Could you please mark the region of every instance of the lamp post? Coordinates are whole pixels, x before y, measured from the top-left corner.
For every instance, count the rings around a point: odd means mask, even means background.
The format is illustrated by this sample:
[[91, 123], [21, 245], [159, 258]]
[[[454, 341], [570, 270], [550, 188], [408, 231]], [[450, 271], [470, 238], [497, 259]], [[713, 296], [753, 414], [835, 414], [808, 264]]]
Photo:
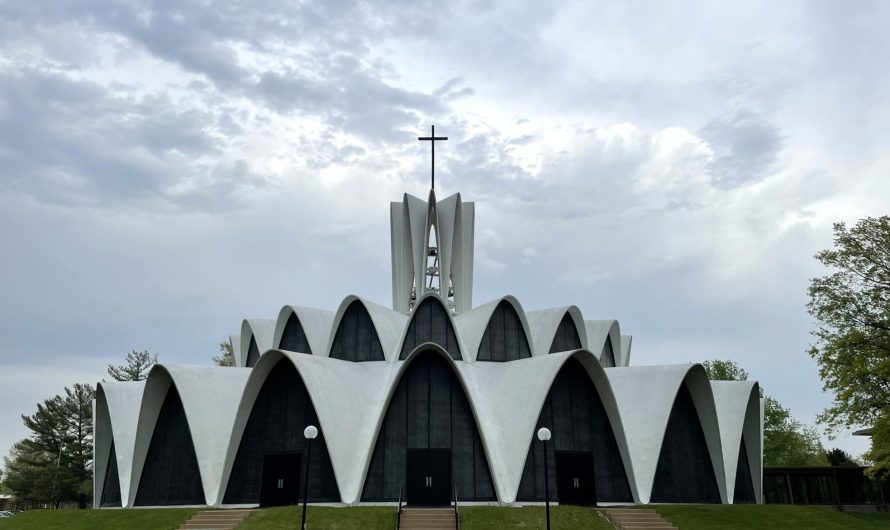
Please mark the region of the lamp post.
[[547, 530], [550, 530], [549, 490], [549, 474], [547, 460], [547, 443], [551, 438], [551, 432], [547, 427], [542, 427], [537, 432], [538, 439], [543, 443], [544, 451], [544, 467], [545, 475], [544, 479], [545, 487], [545, 496], [546, 526]]
[[304, 530], [306, 529], [306, 513], [308, 493], [308, 482], [311, 448], [312, 440], [316, 438], [318, 434], [318, 429], [313, 425], [309, 425], [304, 430], [304, 436], [307, 440], [306, 461], [306, 469], [303, 490], [303, 497], [302, 520], [300, 528]]

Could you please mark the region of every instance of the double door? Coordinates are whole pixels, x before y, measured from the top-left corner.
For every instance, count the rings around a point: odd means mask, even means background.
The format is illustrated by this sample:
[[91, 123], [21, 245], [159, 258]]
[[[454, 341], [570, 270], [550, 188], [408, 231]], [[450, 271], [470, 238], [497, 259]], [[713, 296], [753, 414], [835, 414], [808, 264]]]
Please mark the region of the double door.
[[556, 451], [557, 481], [558, 500], [560, 504], [587, 505], [596, 505], [596, 500], [593, 457], [591, 452], [580, 452]]
[[285, 452], [283, 453], [268, 453], [263, 455], [263, 467], [261, 483], [260, 506], [278, 506], [299, 504], [299, 489], [302, 453], [298, 452]]
[[451, 449], [408, 449], [407, 454], [407, 487], [406, 496], [407, 504], [415, 506], [449, 506], [451, 501]]

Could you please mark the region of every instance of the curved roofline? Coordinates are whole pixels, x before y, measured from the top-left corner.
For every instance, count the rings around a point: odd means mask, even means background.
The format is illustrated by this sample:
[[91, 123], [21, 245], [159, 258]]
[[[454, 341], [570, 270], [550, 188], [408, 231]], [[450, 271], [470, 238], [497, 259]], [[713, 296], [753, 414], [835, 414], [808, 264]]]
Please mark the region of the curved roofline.
[[615, 367], [627, 366], [622, 357], [622, 346], [620, 328], [620, 324], [618, 320], [585, 320], [584, 325], [587, 332], [588, 343], [589, 343], [588, 349], [592, 352], [598, 352], [595, 354], [602, 364], [603, 359], [602, 357], [607, 338], [611, 341], [612, 350]]
[[[620, 413], [628, 434], [628, 447], [633, 461], [640, 503], [649, 503], [669, 417], [681, 385], [685, 383], [690, 391], [706, 441], [721, 501], [726, 502], [725, 476], [719, 426], [713, 394], [704, 368], [699, 364], [605, 368], [616, 397]], [[640, 384], [645, 384], [648, 392], [639, 392]]]
[[[302, 354], [275, 349], [270, 351], [260, 359], [249, 375], [239, 401], [229, 437], [219, 485], [214, 504], [218, 506], [222, 505], [240, 442], [258, 396], [274, 366], [283, 359], [287, 359], [295, 369], [315, 410], [331, 461], [341, 500], [344, 504], [354, 504], [355, 488], [354, 475], [361, 459], [362, 452], [371, 452], [364, 449], [370, 429], [367, 407], [380, 399], [376, 394], [381, 394], [387, 375], [394, 367], [389, 363], [379, 362], [366, 362], [358, 363], [320, 356]], [[323, 390], [346, 384], [352, 392], [332, 392]]]
[[276, 319], [244, 319], [241, 326], [239, 356], [235, 358], [237, 367], [246, 367], [248, 362], [250, 340], [255, 339], [260, 356], [273, 347]]
[[549, 353], [559, 327], [566, 314], [570, 316], [575, 327], [581, 344], [581, 348], [588, 349], [588, 342], [585, 322], [581, 310], [574, 305], [530, 311], [526, 315], [529, 321], [533, 338], [535, 342], [532, 346], [532, 355], [545, 355]]
[[[93, 474], [93, 508], [99, 508], [101, 504], [111, 447], [114, 441], [114, 434], [111, 422], [104, 390], [102, 386], [98, 383], [95, 393], [94, 423], [93, 430], [94, 439]], [[118, 480], [120, 485], [120, 466], [118, 466]], [[100, 432], [109, 432], [108, 436], [101, 436]], [[123, 508], [123, 497], [120, 504]]]
[[[107, 382], [102, 381], [97, 384], [97, 401], [100, 393], [104, 399], [108, 412], [110, 431], [115, 447], [122, 507], [128, 507], [130, 486], [132, 479], [132, 467], [135, 441], [138, 434], [138, 416], [144, 394], [145, 381]], [[98, 487], [98, 499], [94, 497], [94, 505], [101, 503], [101, 490], [105, 484]], [[107, 452], [104, 461], [101, 465], [107, 465]], [[100, 436], [93, 436], [98, 440]]]
[[302, 353], [310, 353], [316, 355], [325, 355], [328, 351], [328, 338], [335, 314], [333, 311], [290, 305], [285, 305], [281, 309], [276, 320], [272, 344], [272, 348], [279, 349], [281, 340], [288, 321], [291, 315], [296, 315], [305, 334], [312, 352], [298, 352]]
[[388, 384], [383, 405], [378, 412], [375, 426], [362, 469], [359, 493], [357, 501], [361, 499], [372, 457], [385, 417], [395, 393], [403, 376], [418, 356], [430, 352], [444, 358], [460, 384], [470, 407], [476, 427], [479, 433], [493, 485], [496, 498], [501, 498], [497, 493], [499, 489], [499, 478], [492, 465], [492, 450], [484, 432], [484, 428], [480, 420], [473, 395], [467, 385], [464, 376], [448, 352], [439, 345], [431, 342], [427, 342], [417, 345], [405, 359], [396, 365], [398, 369]]
[[398, 352], [394, 352], [396, 345], [403, 334], [409, 317], [405, 314], [367, 300], [354, 294], [346, 296], [340, 304], [335, 314], [329, 336], [325, 356], [329, 357], [332, 346], [344, 314], [351, 303], [357, 301], [361, 303], [369, 314], [384, 353], [384, 360], [391, 362], [398, 359]]
[[454, 316], [450, 311], [446, 303], [439, 293], [432, 291], [428, 291], [421, 296], [416, 302], [415, 307], [408, 316], [408, 319], [405, 325], [396, 349], [395, 359], [400, 361], [401, 352], [407, 337], [407, 333], [416, 315], [416, 310], [426, 299], [433, 298], [437, 300], [447, 315], [456, 339], [458, 343], [458, 348], [461, 360], [465, 360], [465, 349], [462, 338], [458, 331]]
[[206, 506], [212, 505], [221, 473], [221, 459], [228, 450], [219, 432], [228, 432], [236, 411], [233, 405], [243, 392], [243, 386], [250, 373], [249, 369], [226, 367], [181, 366], [156, 364], [151, 369], [145, 381], [145, 388], [139, 414], [137, 434], [133, 458], [133, 471], [129, 495], [130, 505], [134, 504], [145, 461], [161, 409], [171, 386], [177, 390], [182, 404], [197, 462]]
[[482, 338], [489, 324], [493, 313], [501, 302], [507, 302], [514, 308], [521, 322], [530, 353], [534, 356], [534, 345], [533, 338], [526, 314], [517, 298], [511, 295], [505, 296], [495, 299], [456, 316], [454, 320], [458, 327], [454, 330], [461, 335], [467, 355], [462, 359], [469, 362], [476, 362]]

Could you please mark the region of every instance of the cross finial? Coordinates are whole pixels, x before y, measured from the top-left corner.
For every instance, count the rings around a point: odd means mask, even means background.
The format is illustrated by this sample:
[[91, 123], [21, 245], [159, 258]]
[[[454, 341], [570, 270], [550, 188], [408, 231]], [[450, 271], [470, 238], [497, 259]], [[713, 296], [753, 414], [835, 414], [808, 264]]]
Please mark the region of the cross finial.
[[430, 141], [432, 149], [431, 164], [431, 189], [434, 189], [435, 183], [434, 171], [435, 157], [435, 141], [439, 141], [448, 140], [448, 137], [435, 137], [435, 127], [436, 126], [432, 125], [431, 130], [431, 135], [427, 137], [418, 137], [418, 141]]

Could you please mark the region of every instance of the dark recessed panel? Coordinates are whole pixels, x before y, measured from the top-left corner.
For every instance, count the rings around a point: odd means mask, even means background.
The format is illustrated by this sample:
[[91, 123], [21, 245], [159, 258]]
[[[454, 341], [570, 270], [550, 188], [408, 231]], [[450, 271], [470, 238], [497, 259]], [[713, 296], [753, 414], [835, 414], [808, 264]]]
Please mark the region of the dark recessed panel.
[[601, 361], [601, 365], [604, 367], [616, 367], [613, 348], [610, 336], [607, 336], [605, 344], [602, 352]]
[[[265, 455], [280, 453], [302, 453], [301, 467], [309, 469], [308, 500], [312, 502], [339, 502], [340, 496], [323, 433], [315, 411], [305, 387], [295, 368], [288, 359], [281, 359], [272, 370], [257, 397], [240, 442], [224, 497], [224, 504], [259, 504], [263, 479], [263, 464]], [[306, 457], [307, 442], [303, 434], [305, 427], [311, 424], [319, 428], [318, 437], [312, 441], [311, 454], [307, 462]]]
[[260, 355], [256, 341], [254, 336], [251, 335], [246, 366], [251, 368], [255, 366], [259, 359]]
[[502, 362], [531, 357], [530, 347], [520, 319], [516, 311], [508, 301], [501, 301], [493, 313], [484, 332], [479, 348], [477, 360]]
[[719, 491], [708, 448], [693, 398], [685, 383], [680, 388], [674, 402], [664, 437], [654, 480], [651, 502], [674, 503], [721, 503]]
[[100, 505], [102, 507], [121, 507], [121, 495], [115, 446], [113, 441], [112, 441], [103, 487]]
[[197, 505], [205, 505], [204, 493], [196, 456], [187, 420], [180, 398], [175, 386], [171, 384], [159, 414], [146, 457], [134, 504], [138, 506]]
[[282, 334], [278, 349], [289, 351], [311, 354], [313, 353], [310, 346], [302, 325], [296, 313], [292, 313], [288, 319]]
[[557, 329], [552, 343], [548, 353], [551, 353], [580, 349], [582, 347], [579, 335], [573, 319], [567, 311], [562, 319]]
[[740, 447], [736, 473], [733, 503], [738, 504], [756, 503], [754, 488], [751, 474], [749, 464], [746, 445], [742, 437]]
[[400, 355], [400, 359], [404, 360], [418, 345], [429, 342], [435, 343], [448, 352], [452, 359], [461, 360], [461, 355], [456, 336], [447, 311], [439, 300], [432, 297], [427, 297], [412, 312], [410, 321]]
[[[540, 413], [536, 429], [540, 427], [548, 427], [552, 434], [551, 441], [547, 443], [547, 461], [551, 501], [559, 498], [555, 452], [577, 453], [590, 456], [572, 457], [585, 460], [592, 457], [594, 482], [590, 484], [586, 474], [562, 478], [573, 484], [577, 477], [580, 498], [587, 499], [593, 494], [599, 502], [632, 502], [632, 495], [616, 440], [603, 404], [586, 370], [577, 359], [569, 359], [556, 376]], [[536, 502], [545, 500], [544, 469], [544, 445], [535, 435], [532, 440], [524, 467], [517, 497], [517, 501]], [[588, 493], [592, 485], [594, 494]]]
[[[443, 450], [439, 455], [451, 454], [449, 493], [456, 485], [459, 499], [463, 501], [488, 501], [496, 499], [490, 472], [478, 429], [466, 396], [454, 372], [446, 359], [433, 352], [424, 352], [414, 358], [400, 380], [388, 408], [376, 442], [362, 495], [362, 501], [398, 501], [400, 490], [405, 497], [407, 483], [408, 451], [427, 450]], [[441, 478], [431, 477], [432, 489], [441, 486]]]
[[377, 333], [367, 309], [359, 300], [355, 300], [349, 305], [340, 322], [331, 348], [330, 357], [338, 359], [356, 362], [369, 361], [384, 361], [383, 350]]

